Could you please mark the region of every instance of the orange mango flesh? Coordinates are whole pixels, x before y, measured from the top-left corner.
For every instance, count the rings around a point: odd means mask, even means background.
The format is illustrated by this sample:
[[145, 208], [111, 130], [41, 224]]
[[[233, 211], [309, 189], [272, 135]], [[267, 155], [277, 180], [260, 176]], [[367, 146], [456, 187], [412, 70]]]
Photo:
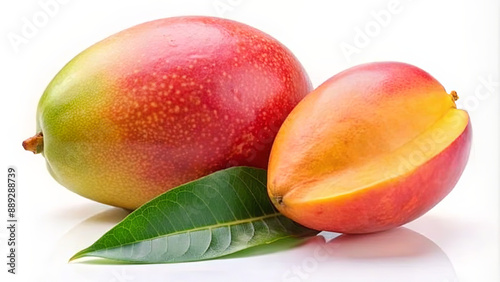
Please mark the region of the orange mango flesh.
[[465, 167], [468, 157], [472, 132], [470, 122], [462, 134], [444, 151], [421, 166], [406, 174], [369, 186], [346, 193], [316, 200], [293, 202], [296, 195], [289, 197], [285, 196], [280, 211], [287, 216], [308, 227], [319, 230], [324, 230], [352, 234], [368, 233], [382, 231], [405, 224], [421, 216], [437, 204], [453, 189]]
[[277, 135], [270, 157], [268, 179], [268, 192], [276, 207], [285, 215], [305, 226], [315, 229], [347, 233], [366, 233], [384, 230], [407, 223], [426, 212], [446, 196], [456, 184], [467, 162], [471, 140], [471, 129], [468, 114], [455, 106], [456, 93], [447, 94], [441, 84], [423, 70], [407, 64], [389, 62], [367, 64], [352, 68], [333, 77], [307, 96], [290, 114]]
[[289, 191], [284, 199], [285, 204], [293, 201], [300, 202], [328, 201], [335, 197], [346, 195], [365, 189], [386, 183], [405, 175], [411, 174], [417, 168], [425, 164], [430, 159], [435, 157], [453, 143], [465, 130], [468, 124], [468, 114], [463, 110], [452, 109], [441, 119], [429, 129], [417, 137], [396, 150], [386, 155], [379, 156], [353, 169], [342, 170], [324, 178], [319, 178], [314, 181], [309, 182], [300, 189], [293, 189]]

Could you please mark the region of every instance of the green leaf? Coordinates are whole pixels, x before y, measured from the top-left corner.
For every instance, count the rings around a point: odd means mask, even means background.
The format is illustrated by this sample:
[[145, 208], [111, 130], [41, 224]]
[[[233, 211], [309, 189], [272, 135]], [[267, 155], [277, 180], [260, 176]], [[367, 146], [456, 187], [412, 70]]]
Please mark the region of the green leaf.
[[210, 175], [168, 191], [145, 204], [129, 215], [121, 222], [105, 234], [91, 246], [75, 254], [69, 261], [84, 257], [96, 257], [131, 263], [162, 263], [196, 261], [216, 258], [237, 252], [248, 248], [271, 243], [281, 239], [316, 235], [318, 231], [308, 229], [290, 220], [278, 212], [268, 198], [266, 186], [266, 170], [247, 167], [233, 167]]

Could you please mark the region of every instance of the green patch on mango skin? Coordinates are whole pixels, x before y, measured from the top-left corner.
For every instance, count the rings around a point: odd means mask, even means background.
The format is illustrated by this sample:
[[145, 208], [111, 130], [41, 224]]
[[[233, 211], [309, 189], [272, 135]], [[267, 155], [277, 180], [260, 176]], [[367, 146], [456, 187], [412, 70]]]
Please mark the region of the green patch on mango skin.
[[[109, 75], [100, 69], [94, 69], [92, 61], [84, 60], [86, 54], [82, 53], [70, 62], [60, 71], [49, 85], [40, 100], [37, 111], [37, 132], [43, 133], [43, 149], [40, 153], [45, 157], [50, 174], [61, 184], [73, 190], [81, 185], [95, 184], [94, 179], [106, 157], [95, 153], [102, 151], [104, 146], [109, 143], [104, 139], [119, 138], [118, 128], [104, 118], [108, 107], [114, 97], [107, 94], [115, 88], [110, 82]], [[79, 195], [81, 191], [75, 190]], [[102, 132], [106, 132], [105, 136]]]

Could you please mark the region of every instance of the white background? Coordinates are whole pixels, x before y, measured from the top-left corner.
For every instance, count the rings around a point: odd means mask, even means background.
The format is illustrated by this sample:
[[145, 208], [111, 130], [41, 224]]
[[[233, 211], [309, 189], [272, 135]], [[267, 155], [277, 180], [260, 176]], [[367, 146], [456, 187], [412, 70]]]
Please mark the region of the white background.
[[[0, 8], [1, 147], [0, 178], [7, 179], [7, 166], [15, 166], [18, 170], [18, 275], [6, 274], [7, 229], [0, 227], [0, 281], [185, 281], [189, 280], [258, 281], [499, 281], [499, 114], [499, 5], [497, 0], [463, 1], [413, 1], [409, 0], [345, 1], [300, 1], [228, 0], [88, 1], [61, 0], [48, 16], [40, 4], [50, 0], [31, 1], [3, 1]], [[244, 22], [265, 31], [289, 47], [304, 65], [315, 87], [339, 71], [360, 63], [384, 60], [404, 61], [419, 66], [433, 75], [450, 91], [455, 89], [460, 96], [459, 105], [470, 112], [474, 133], [473, 147], [468, 165], [458, 184], [449, 196], [427, 214], [402, 228], [386, 233], [355, 237], [338, 237], [326, 243], [319, 237], [302, 246], [287, 251], [250, 257], [180, 264], [123, 266], [67, 263], [68, 258], [79, 250], [89, 245], [126, 215], [122, 210], [95, 203], [70, 192], [56, 183], [46, 171], [43, 158], [21, 150], [21, 141], [34, 134], [36, 105], [45, 87], [60, 68], [75, 55], [97, 41], [128, 27], [158, 18], [192, 14], [219, 16]], [[6, 226], [6, 179], [0, 190], [0, 219]], [[37, 24], [37, 29], [29, 34], [21, 34], [26, 21]], [[375, 20], [383, 9], [391, 16], [380, 23]], [[340, 46], [356, 48], [353, 54], [347, 55]], [[14, 36], [24, 37], [22, 43], [12, 43]], [[362, 41], [360, 33], [369, 34]]]

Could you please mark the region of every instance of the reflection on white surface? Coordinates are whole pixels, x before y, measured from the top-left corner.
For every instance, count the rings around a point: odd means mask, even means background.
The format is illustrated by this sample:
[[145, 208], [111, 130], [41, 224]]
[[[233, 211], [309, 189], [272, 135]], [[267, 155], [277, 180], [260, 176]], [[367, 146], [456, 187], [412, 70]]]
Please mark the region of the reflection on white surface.
[[317, 236], [307, 240], [304, 244], [288, 250], [274, 253], [245, 257], [186, 263], [147, 265], [112, 265], [81, 263], [66, 263], [69, 257], [79, 250], [88, 246], [127, 215], [126, 211], [115, 208], [110, 208], [89, 218], [75, 226], [60, 239], [57, 248], [52, 256], [53, 264], [63, 266], [56, 271], [48, 271], [43, 280], [48, 281], [187, 281], [193, 280], [206, 281], [325, 281], [325, 277], [329, 277], [331, 281], [386, 281], [418, 281], [435, 282], [458, 281], [453, 266], [445, 253], [432, 241], [420, 234], [406, 228], [399, 228], [385, 232], [365, 235], [344, 235], [324, 232]]
[[[458, 281], [453, 267], [447, 255], [433, 242], [424, 236], [409, 229], [401, 227], [393, 230], [379, 233], [363, 235], [341, 235], [329, 240], [331, 233], [321, 234], [327, 239], [326, 243], [319, 242], [312, 246], [312, 256], [302, 260], [299, 270], [306, 274], [307, 278], [324, 277], [329, 273], [338, 281]], [[289, 281], [299, 281], [297, 279]], [[289, 274], [292, 276], [297, 274]]]

